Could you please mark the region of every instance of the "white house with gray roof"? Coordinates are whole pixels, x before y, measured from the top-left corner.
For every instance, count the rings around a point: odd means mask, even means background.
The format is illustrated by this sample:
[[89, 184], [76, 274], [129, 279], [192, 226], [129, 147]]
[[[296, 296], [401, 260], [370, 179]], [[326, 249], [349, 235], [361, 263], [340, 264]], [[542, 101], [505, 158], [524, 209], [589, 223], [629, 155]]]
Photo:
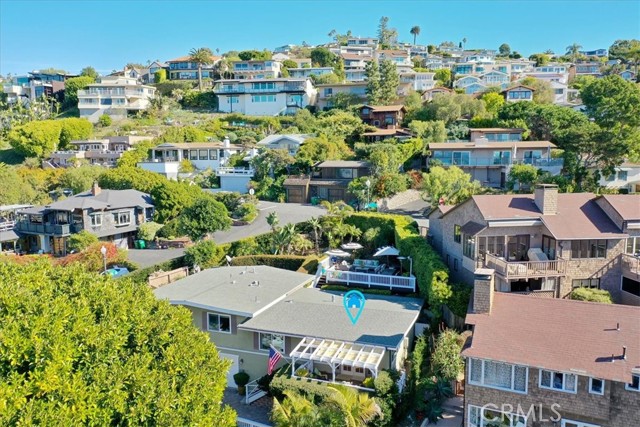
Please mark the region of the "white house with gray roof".
[[[223, 357], [233, 361], [227, 379], [233, 385], [232, 375], [243, 369], [254, 380], [266, 375], [269, 349], [272, 345], [288, 359], [296, 358], [296, 367], [304, 367], [320, 380], [346, 382], [357, 387], [366, 377], [374, 377], [383, 369], [401, 369], [414, 336], [414, 327], [423, 303], [421, 299], [414, 298], [367, 295], [365, 307], [357, 323], [353, 324], [345, 312], [342, 293], [324, 291], [311, 287], [315, 276], [266, 266], [224, 267], [209, 269], [154, 290], [156, 297], [187, 308], [191, 311], [195, 326], [207, 332]], [[341, 349], [330, 362], [318, 360], [309, 349], [327, 351]], [[366, 363], [358, 357], [365, 353], [371, 356]], [[288, 361], [280, 361], [279, 366], [283, 366]]]
[[312, 137], [312, 135], [306, 134], [279, 134], [275, 135], [270, 135], [264, 138], [257, 143], [257, 146], [272, 149], [286, 149], [290, 155], [294, 156], [308, 138]]

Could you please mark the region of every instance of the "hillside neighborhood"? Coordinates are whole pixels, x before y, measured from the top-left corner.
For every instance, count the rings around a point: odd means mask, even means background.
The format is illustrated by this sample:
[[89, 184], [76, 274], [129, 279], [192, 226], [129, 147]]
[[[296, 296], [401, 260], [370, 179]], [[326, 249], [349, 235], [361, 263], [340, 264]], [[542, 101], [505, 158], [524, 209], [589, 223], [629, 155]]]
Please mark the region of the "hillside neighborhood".
[[306, 43], [267, 47], [256, 33], [253, 50], [221, 50], [215, 46], [190, 47], [147, 62], [114, 63], [112, 72], [99, 72], [89, 64], [78, 72], [49, 67], [0, 78], [0, 425], [204, 425], [224, 427], [430, 427], [637, 427], [640, 420], [640, 39], [613, 39], [610, 46], [582, 46], [576, 41], [559, 53], [544, 48], [525, 57], [503, 40], [482, 47], [467, 39], [422, 45], [422, 27], [396, 28], [391, 15], [371, 23], [369, 35], [331, 30], [319, 45]]

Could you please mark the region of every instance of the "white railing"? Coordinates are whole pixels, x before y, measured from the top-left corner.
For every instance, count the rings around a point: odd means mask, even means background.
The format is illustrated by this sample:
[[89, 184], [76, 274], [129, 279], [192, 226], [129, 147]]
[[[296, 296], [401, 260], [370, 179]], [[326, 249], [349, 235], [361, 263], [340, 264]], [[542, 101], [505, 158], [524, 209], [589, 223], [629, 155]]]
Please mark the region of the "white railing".
[[221, 167], [217, 169], [216, 170], [216, 174], [219, 175], [244, 175], [253, 176], [255, 173], [255, 169], [245, 168]]
[[485, 263], [488, 268], [492, 268], [499, 274], [507, 278], [534, 278], [539, 277], [562, 276], [566, 274], [567, 265], [565, 260], [560, 259], [547, 261], [531, 261], [511, 262], [493, 255], [487, 254]]
[[398, 379], [396, 384], [398, 388], [398, 392], [401, 394], [406, 384], [406, 371], [402, 370], [400, 376]]
[[247, 405], [267, 395], [267, 392], [261, 389], [256, 379], [246, 385], [245, 402]]
[[622, 261], [623, 274], [632, 275], [640, 275], [640, 257], [629, 254], [622, 254], [621, 262]]
[[251, 420], [245, 418], [237, 417], [237, 427], [271, 427], [271, 425], [265, 424]]
[[415, 293], [415, 277], [398, 276], [375, 274], [353, 272], [349, 271], [333, 270], [328, 270], [326, 273], [326, 279], [327, 283], [346, 283], [348, 287], [350, 284], [363, 285], [369, 288], [372, 286], [385, 287], [389, 288], [390, 290], [397, 289], [409, 290]]
[[4, 222], [0, 222], [0, 231], [6, 231], [14, 229], [16, 221], [5, 221]]

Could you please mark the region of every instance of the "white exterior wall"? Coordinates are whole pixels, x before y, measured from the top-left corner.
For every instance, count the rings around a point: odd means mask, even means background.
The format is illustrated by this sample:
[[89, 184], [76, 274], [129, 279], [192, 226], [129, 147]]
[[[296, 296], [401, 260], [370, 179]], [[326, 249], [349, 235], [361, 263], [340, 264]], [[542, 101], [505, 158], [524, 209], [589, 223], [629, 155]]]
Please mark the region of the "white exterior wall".
[[[243, 84], [246, 89], [231, 92], [216, 88], [215, 92], [218, 96], [219, 100], [219, 111], [227, 113], [233, 112], [237, 112], [253, 116], [272, 116], [284, 114], [294, 113], [288, 109], [287, 105], [295, 103], [301, 108], [315, 104], [317, 91], [313, 86], [309, 79], [303, 82], [304, 88], [304, 92], [294, 91], [286, 92], [286, 81], [275, 81], [276, 87], [272, 90], [251, 90], [251, 84], [255, 82], [250, 81], [244, 81], [226, 82], [225, 85], [231, 84], [236, 89], [239, 84]], [[274, 101], [267, 102], [255, 102], [252, 96], [264, 96], [268, 97]], [[232, 98], [237, 99], [237, 102], [231, 103], [228, 100]], [[301, 102], [296, 102], [297, 96], [301, 96]]]
[[127, 112], [132, 110], [137, 111], [144, 110], [149, 107], [151, 99], [155, 98], [155, 88], [139, 84], [135, 78], [119, 77], [103, 77], [99, 83], [89, 85], [86, 89], [78, 91], [78, 107], [81, 118], [87, 118], [91, 123], [96, 123], [101, 115], [106, 114], [115, 119], [126, 118]]
[[[640, 165], [632, 167], [617, 167], [612, 180], [607, 179], [611, 177], [601, 177], [599, 184], [600, 186], [612, 189], [624, 189], [631, 193], [640, 192]], [[627, 174], [626, 179], [623, 175], [619, 172], [626, 172]]]

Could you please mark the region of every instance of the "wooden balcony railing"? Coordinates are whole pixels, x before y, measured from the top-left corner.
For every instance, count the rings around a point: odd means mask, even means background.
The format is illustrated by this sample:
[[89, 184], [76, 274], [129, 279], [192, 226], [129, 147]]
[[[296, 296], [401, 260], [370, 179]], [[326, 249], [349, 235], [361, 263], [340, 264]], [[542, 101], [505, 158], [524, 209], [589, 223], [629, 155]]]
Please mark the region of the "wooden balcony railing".
[[531, 261], [511, 262], [487, 253], [485, 262], [486, 266], [495, 270], [497, 274], [501, 275], [507, 279], [520, 279], [565, 276], [567, 267], [566, 260], [561, 259], [546, 261]]
[[640, 257], [629, 254], [622, 254], [621, 260], [623, 275], [636, 280], [640, 277]]

